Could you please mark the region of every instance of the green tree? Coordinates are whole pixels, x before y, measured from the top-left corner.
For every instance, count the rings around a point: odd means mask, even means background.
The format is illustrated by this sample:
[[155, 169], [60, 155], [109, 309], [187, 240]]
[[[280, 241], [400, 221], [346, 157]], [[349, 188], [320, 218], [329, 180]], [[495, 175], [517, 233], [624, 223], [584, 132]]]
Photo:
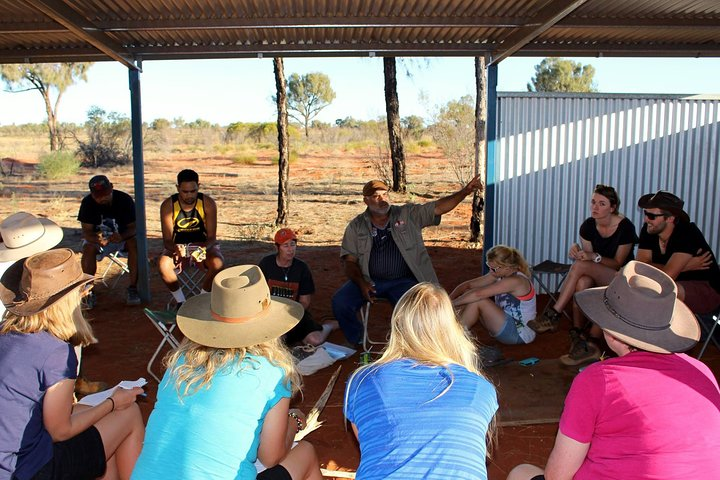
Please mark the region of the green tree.
[[304, 125], [305, 135], [307, 138], [310, 121], [318, 115], [320, 111], [328, 106], [335, 99], [336, 95], [331, 86], [330, 79], [327, 75], [319, 72], [313, 72], [301, 76], [295, 73], [291, 74], [287, 83], [287, 101], [288, 115], [292, 118]]
[[[67, 88], [81, 80], [87, 81], [87, 72], [93, 63], [45, 63], [43, 64], [8, 64], [0, 65], [0, 76], [7, 86], [9, 92], [19, 92], [31, 90], [36, 90], [42, 95], [46, 111], [51, 152], [60, 149], [61, 139], [57, 118], [59, 103]], [[55, 97], [54, 102], [52, 98], [54, 92]]]
[[535, 75], [527, 86], [528, 91], [533, 92], [596, 92], [597, 88], [594, 82], [595, 68], [591, 65], [583, 65], [578, 62], [560, 58], [553, 57], [549, 57], [542, 60], [541, 63], [535, 66]]
[[445, 106], [441, 107], [436, 117], [435, 122], [430, 129], [433, 139], [448, 159], [450, 167], [460, 184], [464, 185], [474, 177], [475, 169], [475, 102], [472, 96], [466, 95], [457, 100], [450, 101]]

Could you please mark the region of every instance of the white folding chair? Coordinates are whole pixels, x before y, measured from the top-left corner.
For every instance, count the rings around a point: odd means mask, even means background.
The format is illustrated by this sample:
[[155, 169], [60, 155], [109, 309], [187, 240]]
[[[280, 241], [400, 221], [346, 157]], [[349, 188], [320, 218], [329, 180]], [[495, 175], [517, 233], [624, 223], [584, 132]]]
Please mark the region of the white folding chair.
[[[369, 334], [368, 327], [370, 316], [370, 310], [373, 303], [367, 302], [361, 308], [360, 312], [360, 316], [363, 327], [363, 338], [362, 342], [363, 348], [363, 353], [371, 353], [373, 346], [380, 345], [386, 345], [388, 341], [375, 341], [370, 338]], [[388, 301], [383, 298], [375, 298], [375, 304], [379, 301]]]
[[[186, 297], [189, 297], [197, 295], [201, 293], [202, 287], [206, 272], [202, 266], [196, 262], [190, 257], [185, 257], [182, 261], [180, 265], [174, 269], [181, 287], [185, 293]], [[175, 301], [174, 297], [171, 296], [166, 309], [171, 310], [176, 302]]]
[[[539, 284], [541, 292], [547, 294], [552, 301], [547, 303], [543, 312], [539, 315], [542, 316], [547, 309], [557, 302], [557, 296], [571, 268], [571, 264], [564, 264], [546, 260], [530, 268], [533, 279]], [[542, 275], [554, 278], [554, 286], [550, 288], [549, 284], [543, 283]], [[569, 315], [563, 310], [563, 314], [572, 321]]]
[[[103, 260], [101, 258], [108, 258], [109, 261], [100, 277], [100, 281], [107, 287], [111, 288], [115, 288], [123, 275], [130, 272], [127, 263], [127, 252], [119, 251], [120, 250], [107, 254], [101, 253], [97, 255], [97, 261]], [[114, 269], [119, 270], [112, 280], [112, 286], [108, 285], [108, 279]]]
[[152, 368], [153, 364], [160, 353], [166, 345], [172, 349], [176, 349], [179, 345], [179, 340], [174, 336], [173, 332], [177, 326], [176, 319], [176, 313], [165, 310], [157, 311], [144, 308], [144, 312], [155, 328], [159, 331], [162, 336], [161, 340], [154, 352], [147, 365], [147, 371], [156, 381], [160, 382], [160, 378], [153, 372]]

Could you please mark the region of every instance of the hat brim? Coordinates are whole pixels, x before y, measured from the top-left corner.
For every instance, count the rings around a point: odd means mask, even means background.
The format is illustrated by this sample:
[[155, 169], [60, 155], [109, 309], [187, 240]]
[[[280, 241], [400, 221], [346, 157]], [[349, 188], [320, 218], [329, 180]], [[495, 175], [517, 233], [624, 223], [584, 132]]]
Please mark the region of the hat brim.
[[211, 313], [211, 293], [206, 293], [189, 298], [179, 309], [177, 315], [177, 325], [184, 335], [191, 340], [202, 345], [215, 348], [238, 348], [261, 344], [281, 336], [297, 325], [304, 313], [302, 305], [289, 299], [272, 296], [269, 307], [263, 314], [241, 323], [222, 322], [214, 319]]
[[74, 282], [61, 291], [47, 297], [18, 302], [17, 300], [21, 297], [20, 286], [23, 271], [24, 263], [18, 261], [6, 270], [0, 278], [0, 299], [8, 312], [21, 316], [30, 316], [44, 311], [65, 296], [77, 289], [94, 280], [95, 276], [84, 274]]
[[8, 248], [4, 242], [0, 242], [0, 262], [7, 262], [20, 260], [35, 254], [40, 253], [53, 248], [63, 239], [63, 231], [59, 226], [49, 219], [38, 217], [38, 219], [44, 228], [44, 232], [42, 236], [34, 241], [22, 247], [12, 248]]
[[576, 293], [574, 297], [575, 301], [586, 316], [602, 329], [623, 342], [640, 349], [658, 353], [665, 353], [684, 352], [695, 346], [700, 337], [700, 327], [692, 311], [680, 300], [675, 301], [672, 317], [669, 328], [660, 330], [642, 330], [626, 323], [609, 311], [604, 302], [604, 293], [607, 287], [599, 287], [589, 289]]
[[658, 208], [667, 211], [671, 213], [677, 218], [684, 222], [690, 222], [689, 216], [683, 209], [661, 205], [654, 204], [651, 199], [656, 195], [652, 193], [643, 195], [638, 201], [638, 207], [643, 209], [652, 208]]

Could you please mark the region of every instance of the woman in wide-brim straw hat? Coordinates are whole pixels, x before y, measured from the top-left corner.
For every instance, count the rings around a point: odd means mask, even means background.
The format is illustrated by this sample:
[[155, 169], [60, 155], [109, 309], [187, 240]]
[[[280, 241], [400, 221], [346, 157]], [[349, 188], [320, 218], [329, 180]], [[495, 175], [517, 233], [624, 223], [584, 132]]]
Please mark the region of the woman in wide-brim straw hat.
[[689, 308], [677, 298], [677, 287], [670, 277], [657, 268], [638, 262], [629, 262], [607, 287], [594, 288], [576, 294], [575, 299], [585, 315], [602, 328], [607, 343], [618, 356], [589, 366], [576, 377], [566, 399], [555, 444], [544, 471], [530, 465], [521, 465], [511, 472], [508, 480], [544, 479], [683, 479], [720, 478], [720, 391], [713, 373], [702, 363], [682, 353], [692, 348], [700, 337], [699, 325]]
[[494, 417], [498, 407], [495, 388], [483, 375], [476, 346], [456, 317], [448, 294], [439, 286], [429, 283], [420, 283], [409, 290], [401, 297], [392, 314], [389, 342], [380, 359], [354, 373], [349, 380], [346, 388], [344, 413], [350, 422], [360, 444], [361, 457], [357, 479], [467, 479], [486, 480], [487, 440], [494, 441]]
[[[298, 323], [303, 314], [303, 307], [293, 300], [271, 296], [260, 268], [251, 264], [224, 269], [214, 279], [211, 293], [196, 296], [186, 301], [178, 311], [177, 323], [185, 338], [178, 349], [166, 359], [167, 369], [158, 389], [157, 402], [148, 422], [145, 442], [132, 479], [171, 478], [175, 480], [205, 478], [250, 479], [322, 479], [317, 458], [312, 444], [302, 441], [291, 450], [294, 435], [305, 426], [302, 412], [289, 408], [291, 394], [299, 389], [300, 378], [295, 369], [293, 357], [279, 338]], [[258, 475], [255, 464], [257, 459], [269, 468]]]
[[79, 261], [70, 249], [56, 249], [30, 256], [23, 262], [16, 262], [0, 278], [0, 298], [7, 310], [0, 327], [0, 471], [0, 477], [18, 479], [40, 478], [55, 479], [92, 479], [105, 475], [109, 478], [129, 478], [142, 445], [144, 427], [140, 411], [135, 402], [142, 389], [118, 389], [108, 399], [93, 407], [73, 405], [73, 395], [78, 361], [73, 347], [94, 342], [91, 328], [83, 316], [80, 305], [83, 290], [94, 277], [83, 274]]

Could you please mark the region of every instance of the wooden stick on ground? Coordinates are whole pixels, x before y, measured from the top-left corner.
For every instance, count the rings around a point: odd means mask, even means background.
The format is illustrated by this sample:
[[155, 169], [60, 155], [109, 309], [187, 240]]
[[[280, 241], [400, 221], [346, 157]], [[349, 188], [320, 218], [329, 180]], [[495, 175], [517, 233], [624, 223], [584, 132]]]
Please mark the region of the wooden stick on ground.
[[319, 420], [319, 416], [325, 406], [334, 386], [342, 367], [343, 366], [338, 366], [338, 367], [330, 379], [327, 386], [306, 417], [306, 427], [295, 435], [295, 443], [301, 440], [307, 435], [321, 426], [323, 422]]

